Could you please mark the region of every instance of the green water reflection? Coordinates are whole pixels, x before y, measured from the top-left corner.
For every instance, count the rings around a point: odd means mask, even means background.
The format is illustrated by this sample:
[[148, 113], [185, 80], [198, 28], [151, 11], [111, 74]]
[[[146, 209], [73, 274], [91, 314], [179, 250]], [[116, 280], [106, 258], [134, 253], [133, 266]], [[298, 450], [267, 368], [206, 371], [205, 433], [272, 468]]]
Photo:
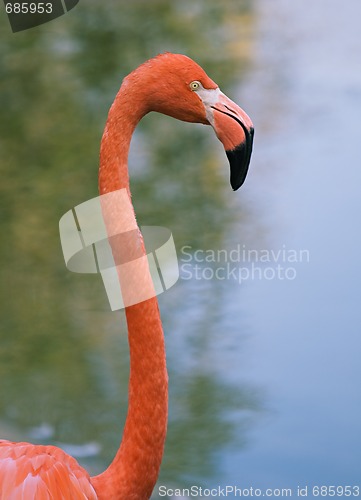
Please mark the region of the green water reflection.
[[[0, 159], [1, 179], [0, 218], [1, 244], [0, 429], [2, 436], [12, 439], [32, 439], [31, 429], [45, 423], [51, 428], [47, 441], [77, 444], [96, 442], [102, 447], [96, 457], [83, 460], [92, 472], [102, 470], [111, 459], [118, 445], [126, 408], [128, 357], [124, 316], [109, 310], [99, 277], [71, 274], [65, 269], [58, 236], [58, 221], [63, 214], [75, 205], [97, 195], [97, 176], [99, 143], [107, 111], [124, 75], [144, 60], [166, 50], [185, 53], [197, 60], [226, 92], [238, 84], [247, 67], [251, 44], [252, 10], [248, 1], [148, 2], [138, 0], [133, 2], [111, 2], [106, 5], [95, 1], [84, 2], [69, 14], [46, 25], [13, 35], [3, 17], [0, 22]], [[172, 230], [178, 249], [184, 244], [197, 248], [219, 248], [235, 220], [249, 224], [251, 215], [245, 208], [241, 213], [234, 213], [227, 202], [230, 196], [227, 162], [211, 130], [205, 127], [179, 123], [169, 118], [153, 115], [145, 118], [137, 131], [132, 148], [132, 190], [139, 223], [167, 226]], [[234, 442], [240, 447], [245, 440], [246, 419], [241, 410], [257, 410], [259, 404], [247, 387], [234, 387], [214, 374], [211, 367], [196, 362], [201, 353], [206, 353], [216, 329], [227, 327], [215, 316], [214, 305], [223, 299], [220, 285], [215, 292], [207, 289], [207, 299], [200, 303], [202, 319], [188, 328], [195, 331], [188, 354], [194, 362], [186, 374], [181, 372], [182, 353], [174, 351], [169, 339], [169, 367], [171, 382], [171, 410], [169, 432], [162, 474], [162, 481], [184, 484], [219, 474], [215, 461], [215, 452]], [[161, 304], [167, 337], [176, 329], [178, 306], [191, 323], [190, 307], [173, 304], [179, 292], [175, 292]], [[236, 423], [229, 416], [236, 410], [241, 412]], [[180, 283], [177, 288], [184, 289], [188, 284]]]

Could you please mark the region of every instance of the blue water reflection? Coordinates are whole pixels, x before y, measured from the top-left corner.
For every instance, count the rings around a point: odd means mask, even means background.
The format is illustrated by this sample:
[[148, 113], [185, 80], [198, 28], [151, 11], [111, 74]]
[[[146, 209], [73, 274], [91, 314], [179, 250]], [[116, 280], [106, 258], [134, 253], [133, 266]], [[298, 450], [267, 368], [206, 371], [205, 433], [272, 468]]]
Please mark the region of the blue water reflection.
[[[310, 249], [310, 262], [297, 265], [297, 277], [293, 280], [255, 280], [246, 284], [238, 293], [253, 333], [248, 341], [249, 360], [242, 370], [250, 381], [266, 388], [269, 412], [263, 422], [253, 429], [251, 443], [246, 451], [224, 455], [222, 462], [226, 477], [225, 483], [264, 488], [291, 487], [295, 492], [298, 485], [335, 485], [358, 484], [360, 480], [361, 397], [360, 340], [360, 230], [358, 221], [361, 207], [360, 187], [361, 183], [359, 136], [361, 128], [360, 108], [361, 100], [360, 54], [361, 50], [358, 21], [361, 15], [360, 3], [350, 1], [340, 5], [323, 1], [307, 6], [278, 0], [271, 5], [265, 1], [258, 2], [259, 25], [254, 73], [241, 93], [246, 101], [252, 100], [249, 110], [259, 128], [254, 159], [254, 172], [246, 188], [261, 206], [270, 225], [270, 248]], [[263, 203], [259, 195], [260, 190], [265, 195]]]

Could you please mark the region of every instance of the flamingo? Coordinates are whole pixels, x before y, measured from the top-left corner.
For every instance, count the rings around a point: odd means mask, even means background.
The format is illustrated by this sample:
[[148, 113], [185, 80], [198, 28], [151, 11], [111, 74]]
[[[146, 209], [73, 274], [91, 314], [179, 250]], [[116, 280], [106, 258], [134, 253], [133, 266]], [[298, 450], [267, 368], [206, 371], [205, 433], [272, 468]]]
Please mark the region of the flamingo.
[[[130, 354], [129, 402], [127, 416], [120, 446], [113, 461], [103, 473], [92, 478], [73, 458], [58, 447], [0, 440], [0, 500], [65, 499], [144, 500], [150, 497], [158, 477], [166, 435], [168, 404], [168, 381], [163, 330], [156, 296], [125, 308]], [[230, 184], [235, 191], [244, 183], [250, 161], [253, 139], [253, 125], [247, 114], [224, 94], [199, 65], [185, 55], [165, 53], [146, 61], [125, 78], [110, 109], [101, 143], [99, 178], [99, 191], [101, 195], [126, 188], [130, 196], [127, 160], [131, 138], [137, 124], [144, 115], [151, 111], [159, 112], [183, 121], [211, 125], [223, 145], [230, 163]], [[145, 256], [143, 241], [139, 231], [138, 242]], [[135, 223], [134, 208], [132, 214]]]

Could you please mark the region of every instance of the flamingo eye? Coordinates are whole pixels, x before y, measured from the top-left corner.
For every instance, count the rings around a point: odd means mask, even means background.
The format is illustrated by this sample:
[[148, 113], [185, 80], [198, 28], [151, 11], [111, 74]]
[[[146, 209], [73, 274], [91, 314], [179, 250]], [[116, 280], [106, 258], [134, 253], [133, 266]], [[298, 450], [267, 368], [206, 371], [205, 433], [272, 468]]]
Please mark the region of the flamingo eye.
[[196, 91], [194, 90], [198, 90], [201, 86], [200, 82], [198, 81], [194, 81], [192, 82], [191, 82], [189, 86], [190, 86], [191, 90]]

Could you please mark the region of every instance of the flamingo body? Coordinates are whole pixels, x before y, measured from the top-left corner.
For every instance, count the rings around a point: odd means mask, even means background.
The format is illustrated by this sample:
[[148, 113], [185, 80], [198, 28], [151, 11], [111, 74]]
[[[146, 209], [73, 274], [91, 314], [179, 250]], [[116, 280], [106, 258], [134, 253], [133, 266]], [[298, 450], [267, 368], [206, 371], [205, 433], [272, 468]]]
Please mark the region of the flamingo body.
[[[121, 443], [113, 461], [103, 473], [90, 478], [88, 474], [75, 460], [60, 449], [53, 446], [36, 446], [26, 443], [15, 443], [8, 441], [0, 441], [0, 500], [75, 500], [79, 499], [118, 500], [145, 500], [150, 497], [159, 473], [166, 434], [168, 409], [168, 381], [163, 330], [156, 297], [152, 298], [125, 308], [130, 352], [130, 368], [128, 410]], [[225, 148], [230, 164], [232, 189], [237, 190], [243, 183], [247, 173], [252, 149], [253, 129], [251, 120], [242, 109], [222, 93], [214, 81], [210, 79], [200, 66], [184, 55], [164, 53], [144, 63], [126, 77], [110, 109], [101, 144], [99, 178], [100, 195], [125, 188], [130, 196], [128, 165], [128, 153], [132, 135], [140, 119], [149, 111], [156, 111], [184, 121], [211, 125]], [[146, 255], [142, 235], [135, 229], [135, 236], [132, 240], [134, 255]], [[140, 271], [137, 286], [149, 285], [151, 280], [148, 265], [144, 264]], [[119, 221], [114, 220], [109, 234], [117, 234], [122, 232]], [[126, 284], [118, 268], [118, 276], [122, 292]], [[134, 219], [132, 227], [137, 228], [134, 211], [131, 207], [129, 217]], [[117, 253], [116, 243], [111, 243], [113, 255]], [[111, 206], [105, 210], [111, 214], [113, 210]]]
[[16, 443], [10, 441], [0, 440], [0, 500], [82, 500], [86, 499], [93, 500], [98, 498], [92, 485], [88, 473], [78, 464], [76, 460], [57, 447], [36, 445], [22, 442]]

